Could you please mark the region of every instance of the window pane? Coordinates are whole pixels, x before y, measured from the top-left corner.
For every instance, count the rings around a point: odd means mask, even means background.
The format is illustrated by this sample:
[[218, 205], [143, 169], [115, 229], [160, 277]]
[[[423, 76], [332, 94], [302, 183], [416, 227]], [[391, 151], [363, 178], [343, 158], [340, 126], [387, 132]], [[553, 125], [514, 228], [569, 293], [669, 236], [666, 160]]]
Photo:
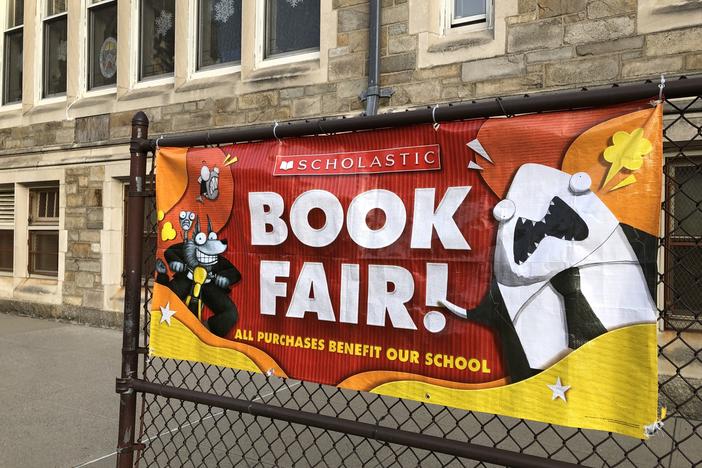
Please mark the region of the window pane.
[[702, 169], [698, 166], [676, 166], [674, 172], [674, 178], [672, 190], [673, 228], [673, 236], [677, 238], [681, 237], [702, 236]]
[[22, 98], [23, 60], [23, 32], [21, 28], [20, 30], [5, 33], [4, 68], [4, 75], [5, 81], [3, 95], [3, 103], [9, 103], [20, 102]]
[[66, 10], [66, 0], [47, 0], [47, 6], [46, 17], [50, 16], [65, 12]]
[[313, 49], [319, 50], [320, 26], [320, 0], [267, 0], [266, 7], [267, 25], [266, 48], [266, 56]]
[[48, 275], [57, 275], [58, 269], [58, 231], [30, 231], [30, 272]]
[[67, 18], [65, 15], [58, 18], [44, 22], [44, 82], [43, 91], [44, 97], [63, 94], [66, 92], [66, 74], [67, 52]]
[[239, 62], [241, 57], [241, 0], [200, 0], [199, 5], [198, 68], [227, 63]]
[[88, 90], [97, 87], [114, 85], [116, 83], [117, 65], [117, 10], [116, 1], [109, 4], [89, 9], [89, 57]]
[[702, 275], [702, 249], [695, 246], [672, 246], [668, 252], [669, 260], [669, 274], [666, 285], [669, 289], [669, 307], [676, 315], [688, 315], [692, 316], [702, 311], [702, 289], [695, 283]]
[[8, 22], [7, 27], [9, 28], [21, 25], [23, 24], [24, 6], [24, 0], [10, 0], [9, 5], [8, 18]]
[[486, 15], [486, 0], [454, 0], [454, 18], [462, 18], [479, 15]]
[[13, 240], [14, 232], [11, 230], [0, 230], [0, 271], [13, 271], [13, 259], [14, 247]]
[[141, 20], [140, 39], [141, 43], [140, 72], [140, 79], [160, 75], [173, 73], [174, 67], [174, 42], [175, 0], [141, 0]]

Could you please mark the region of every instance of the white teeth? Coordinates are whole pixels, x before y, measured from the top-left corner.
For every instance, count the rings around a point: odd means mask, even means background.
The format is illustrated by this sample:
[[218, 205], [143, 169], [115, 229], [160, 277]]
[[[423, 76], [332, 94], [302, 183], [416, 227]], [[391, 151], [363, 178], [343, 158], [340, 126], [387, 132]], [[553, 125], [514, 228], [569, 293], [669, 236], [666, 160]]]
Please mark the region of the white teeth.
[[531, 256], [533, 252], [528, 252], [527, 255], [529, 258]]
[[552, 200], [550, 203], [550, 206], [554, 206], [555, 204]]
[[547, 215], [550, 215], [551, 214], [550, 210], [547, 210]]
[[536, 225], [536, 221], [531, 220], [532, 226], [532, 227]]
[[535, 248], [539, 245], [535, 242], [533, 244], [534, 249]]

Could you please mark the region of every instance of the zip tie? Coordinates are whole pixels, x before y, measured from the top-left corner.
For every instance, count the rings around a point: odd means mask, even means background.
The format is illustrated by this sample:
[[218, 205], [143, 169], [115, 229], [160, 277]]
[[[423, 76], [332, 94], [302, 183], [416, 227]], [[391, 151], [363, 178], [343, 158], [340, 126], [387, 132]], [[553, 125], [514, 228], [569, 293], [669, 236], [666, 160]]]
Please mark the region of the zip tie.
[[499, 96], [496, 100], [503, 114], [508, 118], [510, 118], [514, 116], [513, 114], [508, 114], [503, 105], [501, 96], [500, 98]]
[[163, 140], [163, 134], [156, 139], [155, 145], [156, 151], [158, 151], [160, 147], [159, 144], [159, 142], [162, 138]]
[[663, 97], [663, 91], [665, 87], [666, 80], [664, 74], [661, 74], [660, 80], [660, 84], [658, 86], [659, 90], [658, 101], [662, 103]]
[[436, 111], [439, 106], [437, 103], [432, 109], [432, 113], [433, 127], [435, 131], [439, 131], [438, 130], [440, 126], [439, 122], [437, 122], [435, 114]]
[[278, 137], [276, 132], [277, 128], [279, 125], [278, 121], [274, 121], [273, 131], [273, 135], [275, 138], [279, 143], [282, 143], [281, 139]]

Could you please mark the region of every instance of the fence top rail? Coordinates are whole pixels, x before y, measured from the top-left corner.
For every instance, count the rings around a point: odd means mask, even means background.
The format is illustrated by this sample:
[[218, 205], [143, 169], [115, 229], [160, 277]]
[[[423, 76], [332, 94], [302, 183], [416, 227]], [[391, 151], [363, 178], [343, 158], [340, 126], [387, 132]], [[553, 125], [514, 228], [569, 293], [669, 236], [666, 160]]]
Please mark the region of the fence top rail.
[[[353, 117], [327, 117], [243, 127], [235, 127], [168, 135], [139, 142], [140, 150], [152, 151], [159, 147], [185, 147], [230, 144], [240, 142], [367, 130], [427, 123], [435, 123], [484, 117], [509, 116], [528, 113], [567, 110], [614, 104], [643, 99], [658, 99], [660, 83], [648, 80], [643, 83], [594, 88], [586, 88], [576, 91], [553, 92], [446, 104], [375, 115], [361, 115]], [[681, 76], [677, 79], [666, 81], [663, 95], [668, 99], [702, 95], [702, 76], [694, 77]]]

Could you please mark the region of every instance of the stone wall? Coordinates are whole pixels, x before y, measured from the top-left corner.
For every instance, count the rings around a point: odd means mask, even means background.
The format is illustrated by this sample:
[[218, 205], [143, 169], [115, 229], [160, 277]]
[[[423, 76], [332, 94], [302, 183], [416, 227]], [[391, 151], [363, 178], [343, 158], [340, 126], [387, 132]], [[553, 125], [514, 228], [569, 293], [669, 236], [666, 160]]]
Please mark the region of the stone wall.
[[[637, 33], [638, 10], [636, 0], [499, 0], [518, 2], [517, 14], [505, 18], [506, 40], [500, 47], [501, 53], [493, 57], [425, 68], [418, 68], [418, 36], [409, 32], [410, 8], [425, 8], [431, 1], [383, 0], [381, 46], [381, 85], [395, 89], [392, 98], [381, 100], [381, 109], [423, 105], [522, 93], [635, 81], [657, 77], [661, 72], [671, 76], [702, 72], [702, 24], [695, 24], [672, 30], [641, 34]], [[327, 115], [356, 114], [364, 107], [357, 97], [367, 86], [367, 0], [333, 0], [333, 7], [338, 13], [336, 48], [329, 50], [329, 83], [304, 86], [286, 87], [286, 79], [278, 79], [275, 89], [238, 95], [213, 95], [204, 99], [145, 108], [151, 122], [151, 135], [215, 127], [247, 125]], [[79, 144], [95, 141], [121, 142], [128, 137], [131, 117], [139, 108], [137, 99], [133, 110], [85, 117], [69, 121], [44, 123], [0, 129], [1, 153], [18, 152], [34, 147]], [[483, 45], [460, 41], [450, 45], [451, 50], [470, 54], [472, 49]]]
[[[126, 157], [131, 118], [136, 110], [145, 110], [151, 122], [151, 136], [208, 128], [251, 125], [284, 120], [360, 113], [364, 106], [358, 97], [367, 85], [368, 0], [331, 0], [337, 22], [335, 47], [328, 51], [327, 83], [300, 85], [300, 79], [267, 78], [232, 84], [228, 89], [211, 83], [199, 91], [176, 89], [173, 84], [139, 91], [143, 97], [99, 97], [105, 105], [72, 120], [62, 120], [70, 109], [52, 104], [46, 115], [34, 109], [10, 124], [7, 115], [0, 115], [0, 162], [14, 164], [40, 157], [42, 164], [50, 164], [53, 157], [65, 170], [65, 273], [61, 289], [63, 307], [37, 306], [37, 314], [89, 317], [94, 311], [120, 309], [120, 283], [116, 271], [121, 269], [121, 182], [110, 182], [126, 174], [107, 174], [103, 162], [91, 163], [91, 159]], [[702, 74], [702, 18], [689, 13], [689, 24], [675, 12], [656, 12], [647, 0], [494, 0], [508, 12], [492, 31], [464, 34], [455, 39], [442, 38], [441, 32], [417, 28], [415, 18], [432, 15], [431, 8], [444, 3], [440, 0], [383, 0], [381, 35], [381, 85], [395, 90], [391, 98], [381, 99], [380, 111], [490, 97], [656, 79], [661, 72], [669, 76]], [[76, 147], [83, 148], [82, 162], [73, 164]], [[71, 104], [72, 110], [84, 108], [79, 99]], [[238, 73], [217, 80], [241, 80]], [[43, 115], [57, 116], [55, 121], [42, 122]], [[448, 57], [458, 57], [454, 62], [437, 64]], [[102, 313], [95, 313], [101, 322], [109, 322]], [[665, 16], [675, 14], [675, 21], [667, 21]], [[116, 113], [104, 109], [120, 108]]]

